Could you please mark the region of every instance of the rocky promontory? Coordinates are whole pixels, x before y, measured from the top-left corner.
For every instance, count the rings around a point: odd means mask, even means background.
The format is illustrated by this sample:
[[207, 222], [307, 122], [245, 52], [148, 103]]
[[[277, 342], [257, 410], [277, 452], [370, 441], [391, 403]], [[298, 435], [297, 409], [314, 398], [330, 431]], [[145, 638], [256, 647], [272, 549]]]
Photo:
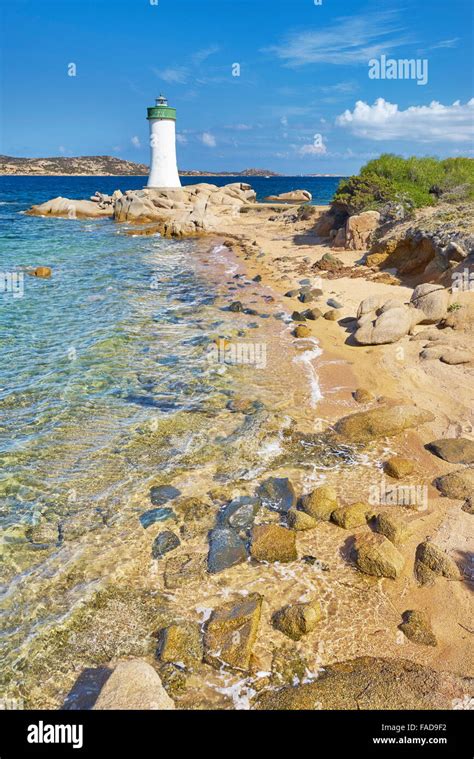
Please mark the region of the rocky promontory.
[[118, 222], [127, 222], [135, 224], [154, 224], [150, 231], [168, 237], [178, 237], [191, 236], [207, 232], [218, 231], [221, 217], [231, 217], [239, 214], [243, 207], [255, 202], [256, 194], [249, 184], [238, 182], [219, 187], [205, 182], [180, 188], [146, 188], [139, 190], [129, 190], [124, 193], [118, 190], [111, 195], [97, 193], [88, 200], [80, 200], [58, 197], [44, 203], [32, 206], [26, 213], [35, 216], [58, 217], [76, 219], [109, 217]]

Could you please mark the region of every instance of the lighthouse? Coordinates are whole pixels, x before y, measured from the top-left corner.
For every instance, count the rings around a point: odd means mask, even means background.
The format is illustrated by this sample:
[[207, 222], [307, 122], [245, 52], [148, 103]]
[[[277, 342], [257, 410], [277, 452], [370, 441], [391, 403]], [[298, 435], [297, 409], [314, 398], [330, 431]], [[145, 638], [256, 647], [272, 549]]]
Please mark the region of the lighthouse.
[[161, 94], [155, 105], [147, 109], [147, 117], [150, 127], [150, 146], [151, 156], [150, 171], [147, 186], [158, 188], [174, 188], [181, 187], [177, 166], [176, 151], [176, 135], [175, 131], [176, 119], [176, 109], [168, 106], [167, 99]]

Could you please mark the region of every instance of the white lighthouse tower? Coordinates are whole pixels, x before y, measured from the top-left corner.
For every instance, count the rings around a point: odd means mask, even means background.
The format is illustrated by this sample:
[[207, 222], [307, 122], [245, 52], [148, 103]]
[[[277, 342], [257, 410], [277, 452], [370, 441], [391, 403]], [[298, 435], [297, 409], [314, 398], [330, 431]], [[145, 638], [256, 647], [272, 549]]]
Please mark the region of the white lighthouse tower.
[[176, 109], [168, 106], [167, 99], [161, 94], [156, 100], [156, 105], [147, 109], [147, 116], [150, 126], [150, 142], [151, 156], [150, 171], [147, 186], [158, 188], [174, 188], [181, 187], [177, 166], [176, 151], [176, 136], [175, 132], [176, 118]]

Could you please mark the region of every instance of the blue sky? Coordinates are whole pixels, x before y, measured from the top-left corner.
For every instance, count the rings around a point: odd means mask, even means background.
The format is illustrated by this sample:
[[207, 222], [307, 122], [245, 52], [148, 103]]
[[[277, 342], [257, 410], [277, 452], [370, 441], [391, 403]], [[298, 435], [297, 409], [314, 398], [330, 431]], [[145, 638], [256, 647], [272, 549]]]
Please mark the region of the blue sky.
[[[0, 152], [10, 155], [35, 156], [108, 154], [147, 163], [149, 153], [146, 108], [162, 90], [177, 109], [179, 168], [238, 170], [248, 167], [264, 167], [288, 174], [313, 173], [355, 173], [365, 161], [386, 151], [409, 155], [473, 155], [473, 0], [395, 0], [391, 2], [347, 0], [257, 0], [0, 0], [3, 19], [1, 93], [3, 117]], [[394, 59], [428, 60], [428, 82], [423, 85], [413, 79], [370, 79], [369, 60]]]

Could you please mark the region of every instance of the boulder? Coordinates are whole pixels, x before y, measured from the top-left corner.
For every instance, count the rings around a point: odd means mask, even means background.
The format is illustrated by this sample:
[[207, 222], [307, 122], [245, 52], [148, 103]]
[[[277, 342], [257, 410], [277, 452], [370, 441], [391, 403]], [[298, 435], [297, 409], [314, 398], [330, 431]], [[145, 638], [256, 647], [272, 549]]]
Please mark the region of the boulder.
[[470, 363], [473, 359], [473, 355], [470, 351], [457, 348], [449, 348], [443, 350], [440, 359], [443, 363], [450, 365], [456, 365]]
[[102, 208], [98, 203], [88, 200], [84, 200], [70, 199], [62, 197], [57, 197], [38, 205], [34, 205], [26, 211], [26, 214], [36, 216], [49, 216], [74, 219], [111, 217], [114, 213], [112, 205]]
[[332, 521], [339, 526], [349, 530], [366, 524], [367, 519], [367, 515], [371, 512], [371, 508], [365, 503], [358, 502], [350, 505], [338, 508], [334, 510], [331, 516]]
[[160, 558], [169, 552], [177, 548], [180, 544], [180, 540], [177, 535], [170, 531], [163, 531], [155, 539], [152, 548], [152, 557], [156, 559]]
[[462, 702], [465, 694], [473, 692], [474, 682], [471, 678], [429, 668], [410, 660], [387, 658], [360, 657], [356, 659], [325, 666], [319, 677], [311, 682], [265, 691], [257, 697], [255, 708], [259, 710], [276, 710], [287, 711], [306, 710], [313, 713], [316, 708], [323, 710], [401, 710], [451, 710], [457, 699]]
[[345, 238], [346, 236], [345, 248], [352, 250], [367, 250], [370, 246], [373, 235], [379, 224], [380, 220], [380, 213], [376, 211], [367, 211], [357, 215], [350, 216], [346, 223]]
[[449, 498], [463, 500], [471, 496], [474, 492], [474, 468], [469, 468], [457, 470], [446, 475], [440, 477], [435, 480], [435, 484], [438, 490], [445, 496]]
[[474, 441], [462, 437], [460, 438], [446, 438], [437, 440], [430, 443], [426, 446], [430, 451], [440, 458], [450, 463], [457, 464], [474, 464]]
[[416, 428], [425, 423], [434, 420], [434, 416], [431, 412], [411, 406], [401, 406], [375, 408], [367, 411], [361, 411], [343, 418], [336, 423], [335, 428], [336, 435], [346, 443], [367, 443], [381, 438], [394, 436], [409, 428]]
[[420, 323], [425, 324], [435, 324], [446, 316], [449, 303], [449, 293], [443, 286], [429, 283], [425, 283], [417, 286], [414, 290], [410, 301], [414, 307], [422, 311], [425, 317]]
[[235, 565], [246, 561], [248, 556], [245, 544], [234, 529], [222, 527], [214, 529], [210, 534], [209, 540], [208, 569], [210, 573], [215, 574]]
[[171, 663], [191, 669], [200, 663], [203, 657], [203, 647], [201, 639], [201, 629], [199, 624], [187, 621], [180, 621], [172, 624], [160, 631], [159, 636], [158, 650], [157, 653], [160, 660], [166, 663]]
[[40, 278], [50, 278], [52, 274], [52, 268], [45, 266], [38, 266], [31, 270], [27, 270], [27, 274]]
[[95, 710], [173, 710], [175, 706], [173, 701], [167, 694], [157, 673], [147, 662], [140, 659], [133, 659], [118, 662], [109, 678], [105, 683], [93, 708]]
[[252, 531], [250, 552], [253, 559], [262, 562], [278, 562], [287, 563], [297, 560], [296, 537], [296, 533], [292, 530], [276, 524], [261, 524], [253, 527]]
[[322, 312], [319, 308], [315, 307], [314, 308], [308, 309], [307, 309], [301, 313], [301, 316], [308, 320], [312, 320], [310, 321], [316, 320], [322, 316]]
[[371, 533], [367, 534], [364, 533], [356, 537], [352, 550], [351, 555], [357, 567], [363, 572], [370, 575], [395, 579], [399, 576], [404, 566], [405, 562], [404, 558], [394, 545], [387, 539], [383, 535]]
[[412, 474], [415, 467], [412, 461], [399, 456], [393, 456], [384, 463], [384, 472], [395, 479], [402, 479]]
[[236, 530], [245, 530], [252, 526], [259, 507], [259, 502], [257, 498], [247, 496], [243, 496], [234, 499], [225, 506], [219, 513], [218, 518], [218, 522], [224, 526], [228, 526]]
[[362, 345], [373, 345], [388, 344], [396, 342], [409, 333], [412, 328], [417, 323], [420, 315], [413, 309], [403, 306], [398, 308], [392, 308], [385, 310], [374, 320], [368, 318], [363, 321], [354, 334], [355, 340]]
[[293, 486], [291, 482], [288, 478], [282, 478], [272, 477], [259, 484], [255, 494], [263, 506], [271, 510], [281, 513], [286, 513], [296, 505], [296, 494]]
[[444, 577], [451, 580], [461, 580], [461, 574], [457, 565], [451, 557], [433, 542], [426, 540], [418, 545], [415, 556], [415, 575], [418, 581], [422, 584], [432, 584], [435, 575]]
[[265, 200], [271, 202], [284, 202], [303, 203], [308, 202], [312, 200], [312, 196], [309, 191], [298, 189], [300, 190], [296, 190], [276, 195], [271, 195], [266, 197]]
[[323, 316], [324, 319], [330, 321], [336, 321], [339, 317], [338, 311], [335, 309], [330, 309], [330, 310], [324, 313]]
[[368, 404], [374, 402], [375, 398], [373, 394], [368, 390], [364, 388], [359, 388], [353, 393], [353, 397], [356, 402], [360, 404]]
[[310, 603], [299, 603], [286, 606], [275, 613], [272, 618], [273, 627], [289, 637], [293, 640], [297, 641], [310, 632], [312, 632], [322, 617], [321, 607], [318, 601], [314, 601]]
[[222, 665], [226, 665], [234, 669], [247, 671], [250, 667], [252, 652], [257, 636], [261, 613], [263, 597], [257, 593], [253, 593], [236, 601], [232, 601], [213, 611], [204, 628], [204, 660], [209, 664], [217, 669], [221, 669]]
[[302, 497], [301, 502], [301, 508], [305, 512], [318, 521], [329, 521], [334, 510], [338, 508], [338, 503], [337, 494], [334, 488], [327, 485], [323, 485], [310, 493]]
[[312, 333], [310, 328], [308, 326], [304, 325], [299, 325], [295, 328], [294, 332], [294, 336], [297, 338], [306, 338], [311, 337]]
[[410, 535], [410, 528], [401, 514], [392, 511], [386, 512], [378, 513], [374, 521], [374, 528], [376, 532], [384, 536], [394, 544], [399, 545], [403, 544]]
[[292, 509], [287, 514], [287, 523], [290, 528], [296, 531], [305, 531], [313, 529], [317, 526], [318, 523], [316, 519], [303, 511]]
[[424, 611], [410, 610], [406, 610], [402, 615], [403, 622], [398, 627], [410, 641], [419, 645], [437, 646], [437, 641], [432, 629], [428, 615]]

